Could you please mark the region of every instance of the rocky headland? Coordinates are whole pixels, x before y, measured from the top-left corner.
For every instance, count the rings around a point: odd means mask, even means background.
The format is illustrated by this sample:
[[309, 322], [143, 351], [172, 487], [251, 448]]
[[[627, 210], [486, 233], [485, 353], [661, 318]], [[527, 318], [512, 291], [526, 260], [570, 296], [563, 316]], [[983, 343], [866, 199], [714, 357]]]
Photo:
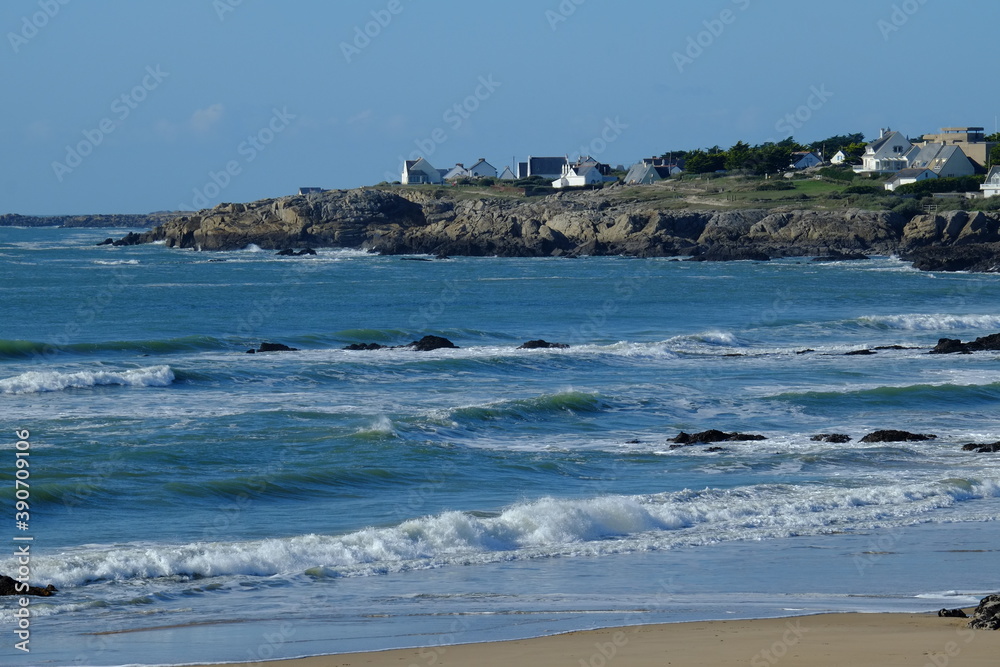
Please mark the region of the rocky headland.
[[643, 202], [634, 188], [618, 187], [608, 190], [561, 193], [537, 198], [461, 197], [441, 188], [339, 190], [218, 206], [170, 220], [145, 233], [132, 233], [114, 243], [124, 245], [163, 241], [170, 247], [209, 250], [234, 250], [253, 244], [265, 249], [332, 247], [364, 249], [385, 254], [416, 254], [486, 256], [575, 256], [579, 255], [682, 256], [707, 260], [755, 259], [800, 256], [854, 259], [866, 253], [900, 255], [924, 270], [1000, 271], [1000, 214], [958, 211], [908, 217], [891, 211], [762, 209], [705, 210], [665, 208]]
[[16, 214], [0, 214], [0, 227], [8, 226], [21, 227], [109, 228], [147, 228], [166, 223], [178, 217], [181, 212], [156, 212], [147, 214], [108, 214], [86, 215], [42, 216], [27, 216]]

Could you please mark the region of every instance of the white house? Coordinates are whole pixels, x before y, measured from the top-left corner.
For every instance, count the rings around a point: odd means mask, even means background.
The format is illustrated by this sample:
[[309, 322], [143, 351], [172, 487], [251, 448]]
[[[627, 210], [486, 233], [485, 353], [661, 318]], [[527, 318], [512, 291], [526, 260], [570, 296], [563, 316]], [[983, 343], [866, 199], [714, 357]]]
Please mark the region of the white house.
[[913, 144], [900, 133], [887, 128], [880, 130], [880, 138], [868, 145], [862, 159], [863, 163], [860, 168], [855, 166], [855, 171], [859, 173], [894, 173], [909, 166], [904, 158], [907, 152], [913, 148]]
[[988, 174], [984, 183], [980, 186], [983, 193], [983, 197], [989, 197], [1000, 196], [1000, 166], [993, 166]]
[[928, 143], [921, 147], [914, 146], [904, 156], [907, 163], [906, 168], [923, 168], [932, 170], [939, 178], [973, 175], [975, 171], [975, 167], [959, 146], [936, 143]]
[[516, 176], [509, 166], [506, 166], [498, 178], [501, 180], [516, 180]]
[[795, 169], [800, 170], [816, 166], [821, 165], [823, 161], [815, 152], [805, 151], [801, 152], [793, 152], [791, 158], [791, 162], [790, 166]]
[[850, 159], [850, 156], [842, 150], [840, 150], [832, 156], [830, 160], [831, 164], [836, 165], [840, 165]]
[[551, 183], [553, 188], [578, 187], [618, 180], [609, 174], [611, 170], [609, 165], [599, 163], [591, 157], [581, 158], [577, 163], [563, 165], [562, 175]]
[[497, 172], [496, 168], [489, 164], [484, 158], [480, 158], [473, 166], [468, 169], [470, 176], [474, 178], [482, 178], [486, 177], [497, 178]]
[[884, 186], [885, 190], [893, 191], [900, 186], [925, 180], [938, 178], [938, 175], [930, 169], [926, 168], [907, 168], [898, 172], [887, 181]]
[[428, 161], [421, 157], [417, 160], [408, 160], [404, 162], [401, 179], [401, 184], [441, 184], [443, 181], [441, 172], [433, 167]]

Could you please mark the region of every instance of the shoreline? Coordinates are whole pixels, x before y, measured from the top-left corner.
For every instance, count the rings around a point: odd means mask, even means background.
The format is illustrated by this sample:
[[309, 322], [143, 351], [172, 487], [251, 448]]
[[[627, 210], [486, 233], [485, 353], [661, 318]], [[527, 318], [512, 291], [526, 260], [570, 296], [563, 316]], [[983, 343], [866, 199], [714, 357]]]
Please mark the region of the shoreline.
[[1000, 632], [968, 629], [968, 619], [939, 617], [931, 613], [920, 614], [844, 612], [764, 619], [703, 621], [617, 627], [563, 633], [528, 639], [431, 646], [356, 653], [344, 653], [249, 663], [228, 663], [243, 666], [269, 664], [279, 667], [383, 667], [413, 665], [507, 667], [512, 664], [526, 666], [559, 665], [640, 667], [670, 665], [776, 665], [780, 663], [838, 667], [847, 664], [891, 666], [995, 665], [1000, 643]]

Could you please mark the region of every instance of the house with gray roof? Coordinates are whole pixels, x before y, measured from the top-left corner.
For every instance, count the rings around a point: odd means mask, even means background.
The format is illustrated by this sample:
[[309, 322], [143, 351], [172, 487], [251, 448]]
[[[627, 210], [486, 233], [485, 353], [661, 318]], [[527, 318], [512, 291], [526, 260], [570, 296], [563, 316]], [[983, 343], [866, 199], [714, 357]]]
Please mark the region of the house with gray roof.
[[975, 174], [975, 167], [959, 146], [936, 143], [928, 143], [922, 146], [915, 146], [910, 149], [905, 156], [907, 168], [930, 169], [940, 178], [966, 176]]
[[992, 167], [986, 177], [985, 181], [980, 187], [984, 197], [988, 198], [989, 197], [1000, 196], [1000, 165]]
[[895, 191], [895, 189], [901, 186], [925, 180], [938, 178], [938, 175], [933, 171], [927, 168], [908, 168], [900, 171], [895, 174], [884, 184], [884, 188], [889, 191]]
[[[401, 184], [441, 184], [443, 181], [443, 175], [442, 170], [435, 169], [427, 160], [421, 157], [417, 160], [407, 160], [404, 162], [401, 179]], [[444, 170], [445, 174], [449, 170]]]
[[518, 163], [518, 178], [527, 178], [533, 176], [539, 176], [548, 179], [553, 179], [560, 178], [563, 172], [563, 168], [570, 163], [566, 157], [533, 157], [529, 156], [527, 162]]
[[516, 180], [516, 176], [509, 166], [505, 166], [504, 170], [499, 176], [499, 180]]
[[880, 130], [880, 138], [868, 145], [862, 159], [862, 165], [853, 170], [858, 173], [894, 173], [909, 166], [904, 158], [906, 154], [914, 145], [899, 132], [886, 128]]

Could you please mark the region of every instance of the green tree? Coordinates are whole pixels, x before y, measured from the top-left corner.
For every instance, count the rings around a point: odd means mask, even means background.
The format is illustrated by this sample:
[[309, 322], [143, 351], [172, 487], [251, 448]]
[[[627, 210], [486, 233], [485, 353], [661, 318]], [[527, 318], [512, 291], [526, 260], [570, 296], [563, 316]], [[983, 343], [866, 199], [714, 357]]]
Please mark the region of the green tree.
[[989, 162], [990, 166], [1000, 165], [1000, 144], [992, 148], [989, 158]]
[[685, 168], [686, 172], [699, 174], [715, 172], [725, 167], [726, 154], [717, 147], [705, 151], [700, 149], [688, 152], [686, 157]]
[[724, 168], [728, 170], [733, 170], [744, 169], [751, 165], [753, 156], [753, 150], [751, 146], [741, 141], [736, 142], [727, 152]]
[[988, 142], [1000, 142], [1000, 132], [999, 132], [992, 134], [985, 137], [985, 141]]
[[824, 159], [831, 157], [842, 149], [846, 153], [850, 154], [847, 148], [852, 145], [859, 145], [864, 146], [864, 137], [863, 133], [854, 133], [846, 135], [835, 135], [822, 140], [809, 144], [808, 149], [817, 152], [823, 152]]

